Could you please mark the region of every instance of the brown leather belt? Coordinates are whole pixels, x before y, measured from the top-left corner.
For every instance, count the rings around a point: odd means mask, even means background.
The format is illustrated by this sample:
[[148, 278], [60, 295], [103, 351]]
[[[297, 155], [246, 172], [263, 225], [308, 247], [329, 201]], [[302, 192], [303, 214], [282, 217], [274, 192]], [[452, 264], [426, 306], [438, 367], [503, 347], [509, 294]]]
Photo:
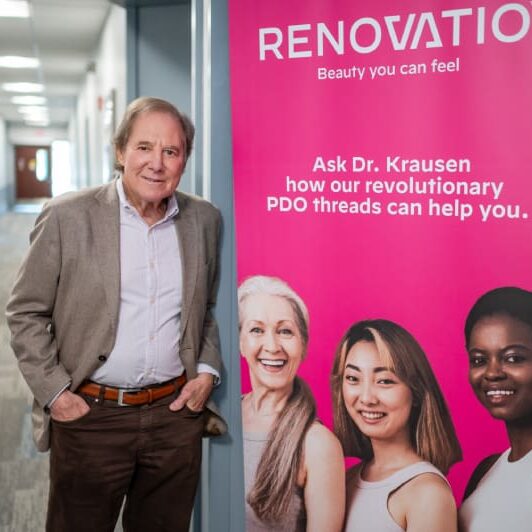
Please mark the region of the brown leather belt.
[[77, 391], [92, 397], [99, 398], [102, 400], [116, 401], [119, 406], [139, 406], [152, 403], [152, 402], [170, 395], [181, 388], [187, 381], [185, 373], [182, 375], [171, 381], [165, 384], [136, 389], [123, 389], [110, 387], [91, 382], [85, 382], [79, 387]]

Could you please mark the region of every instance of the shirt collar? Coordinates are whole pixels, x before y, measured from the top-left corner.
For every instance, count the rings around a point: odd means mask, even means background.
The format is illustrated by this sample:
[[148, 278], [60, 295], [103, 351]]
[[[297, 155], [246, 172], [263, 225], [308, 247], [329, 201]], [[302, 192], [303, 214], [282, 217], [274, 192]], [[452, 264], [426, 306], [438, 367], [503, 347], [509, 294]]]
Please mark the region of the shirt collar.
[[[116, 181], [116, 188], [120, 203], [121, 207], [127, 210], [132, 210], [136, 213], [136, 209], [130, 204], [126, 196], [123, 185], [122, 177], [119, 177]], [[175, 194], [172, 194], [168, 199], [166, 213], [162, 221], [160, 222], [166, 221], [167, 219], [175, 217], [178, 213], [179, 209]]]

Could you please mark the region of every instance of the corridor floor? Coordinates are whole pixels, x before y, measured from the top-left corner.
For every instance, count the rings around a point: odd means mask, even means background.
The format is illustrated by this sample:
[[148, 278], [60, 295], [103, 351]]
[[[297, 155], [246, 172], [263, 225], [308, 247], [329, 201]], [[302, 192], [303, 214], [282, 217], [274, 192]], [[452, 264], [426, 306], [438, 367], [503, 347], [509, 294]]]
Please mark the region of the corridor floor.
[[9, 345], [9, 336], [4, 313], [6, 304], [15, 276], [28, 245], [28, 237], [36, 215], [8, 213], [0, 216], [0, 402], [0, 532], [42, 532], [44, 527], [48, 481], [48, 454], [37, 453], [32, 440], [31, 431], [31, 395], [27, 386], [19, 373], [15, 359]]
[[[19, 372], [16, 361], [9, 344], [10, 337], [5, 318], [5, 306], [17, 272], [29, 244], [29, 234], [36, 218], [36, 214], [14, 213], [0, 214], [0, 532], [44, 532], [48, 489], [48, 453], [37, 453], [32, 439], [31, 422], [31, 409], [32, 397], [28, 387]], [[115, 532], [122, 532], [120, 519], [115, 528]]]

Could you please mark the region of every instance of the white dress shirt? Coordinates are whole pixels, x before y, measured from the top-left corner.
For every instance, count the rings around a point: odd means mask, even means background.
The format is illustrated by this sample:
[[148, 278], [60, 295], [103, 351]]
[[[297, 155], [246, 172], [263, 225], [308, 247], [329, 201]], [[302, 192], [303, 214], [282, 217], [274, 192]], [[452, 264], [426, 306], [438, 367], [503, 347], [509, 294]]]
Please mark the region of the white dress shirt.
[[[121, 178], [116, 183], [120, 204], [120, 301], [118, 327], [115, 345], [104, 365], [97, 369], [90, 378], [94, 382], [120, 388], [142, 387], [167, 381], [182, 374], [184, 370], [179, 354], [180, 326], [182, 303], [182, 261], [174, 218], [179, 212], [175, 196], [169, 197], [165, 217], [152, 226], [148, 225], [126, 198]], [[199, 363], [197, 372], [207, 372], [219, 377], [216, 371], [208, 365]]]

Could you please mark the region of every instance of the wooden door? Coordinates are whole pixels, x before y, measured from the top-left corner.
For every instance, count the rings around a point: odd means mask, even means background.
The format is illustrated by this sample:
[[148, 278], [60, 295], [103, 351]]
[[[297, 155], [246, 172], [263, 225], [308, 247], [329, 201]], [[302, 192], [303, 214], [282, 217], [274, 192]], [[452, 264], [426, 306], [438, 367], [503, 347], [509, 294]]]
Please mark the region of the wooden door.
[[24, 199], [51, 197], [51, 171], [50, 148], [47, 146], [15, 146], [16, 184], [16, 196], [17, 200]]

